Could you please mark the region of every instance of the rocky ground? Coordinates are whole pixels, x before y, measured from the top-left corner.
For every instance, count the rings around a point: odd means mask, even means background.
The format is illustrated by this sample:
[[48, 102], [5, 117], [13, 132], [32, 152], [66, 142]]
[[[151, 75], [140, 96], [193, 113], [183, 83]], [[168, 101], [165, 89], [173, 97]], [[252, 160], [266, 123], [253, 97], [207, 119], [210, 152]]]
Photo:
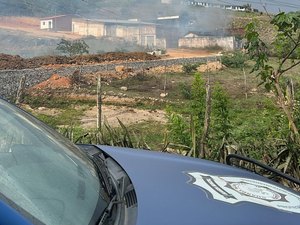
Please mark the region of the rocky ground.
[[[77, 93], [79, 87], [90, 86], [96, 86], [97, 78], [100, 75], [105, 84], [108, 85], [115, 80], [121, 80], [130, 77], [149, 76], [153, 76], [153, 74], [162, 74], [166, 72], [171, 72], [178, 73], [182, 72], [182, 65], [174, 65], [167, 67], [155, 67], [145, 71], [140, 71], [130, 70], [121, 66], [116, 67], [116, 72], [101, 72], [85, 75], [80, 77], [80, 80], [74, 80], [74, 76], [67, 77], [54, 74], [48, 79], [36, 85], [29, 89], [29, 94], [42, 97], [50, 96], [54, 96], [62, 98], [74, 99], [78, 100], [83, 99], [96, 100], [96, 96], [95, 93]], [[168, 101], [162, 96], [157, 96], [156, 98], [134, 97], [127, 96], [127, 85], [119, 89], [117, 93], [104, 92], [102, 98], [104, 103], [103, 108], [103, 113], [111, 126], [118, 126], [118, 118], [126, 125], [134, 124], [149, 121], [153, 121], [161, 123], [166, 123], [166, 116], [164, 111], [160, 110], [156, 110], [138, 109], [133, 107], [139, 102], [145, 104], [155, 104], [153, 103]], [[83, 128], [88, 129], [95, 128], [97, 116], [97, 107], [90, 107], [84, 114], [80, 120]], [[222, 64], [218, 62], [209, 62], [209, 63], [198, 66], [198, 71], [204, 72], [207, 71], [215, 71], [223, 68]], [[41, 108], [43, 109], [33, 109], [38, 113], [42, 114], [53, 113], [53, 109]]]

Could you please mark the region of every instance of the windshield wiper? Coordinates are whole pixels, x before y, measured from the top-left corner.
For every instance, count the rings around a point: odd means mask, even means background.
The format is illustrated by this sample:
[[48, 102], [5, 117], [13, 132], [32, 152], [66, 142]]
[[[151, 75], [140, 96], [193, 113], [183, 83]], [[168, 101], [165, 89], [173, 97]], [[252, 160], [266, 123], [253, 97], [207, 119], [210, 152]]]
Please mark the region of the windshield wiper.
[[103, 153], [99, 151], [99, 149], [93, 145], [88, 145], [78, 144], [77, 146], [87, 154], [87, 155], [94, 164], [97, 174], [98, 174], [100, 183], [101, 183], [104, 190], [108, 195], [110, 199], [113, 197], [114, 193], [113, 187], [112, 180], [110, 173], [107, 166], [106, 159]]
[[106, 191], [111, 199], [112, 199], [113, 195], [114, 195], [113, 186], [110, 174], [107, 167], [104, 155], [101, 153], [97, 153], [99, 154], [92, 155], [91, 158], [92, 160], [96, 166], [98, 174], [100, 179], [99, 179], [103, 186]]
[[[300, 185], [300, 181], [294, 178], [275, 169], [258, 161], [239, 155], [233, 154], [231, 154], [226, 157], [226, 164], [232, 166], [248, 170], [257, 174], [264, 176], [264, 175], [261, 171], [265, 171], [272, 175], [266, 178], [272, 179], [271, 178], [279, 177], [287, 180], [297, 185]], [[246, 167], [245, 163], [252, 165], [252, 169], [251, 170], [250, 166]], [[260, 171], [259, 171], [256, 167], [260, 168]]]
[[117, 201], [116, 198], [117, 200], [117, 195], [114, 195], [109, 204], [103, 213], [98, 224], [99, 225], [104, 225], [107, 220], [108, 219], [112, 216], [111, 215], [113, 208], [116, 204], [121, 204], [124, 202], [122, 201]]
[[116, 180], [114, 178], [109, 172], [106, 159], [103, 153], [93, 154], [93, 160], [96, 165], [97, 165], [99, 172], [99, 176], [102, 181], [105, 188], [110, 197], [110, 201], [108, 205], [102, 214], [100, 218], [99, 225], [109, 224], [107, 222], [107, 221], [112, 218], [113, 218], [117, 219], [113, 216], [113, 212], [117, 213], [117, 215], [120, 210], [120, 207], [115, 208], [114, 206], [125, 203], [122, 199], [124, 199], [124, 185], [122, 182], [120, 183]]
[[109, 198], [108, 205], [101, 214], [100, 219], [97, 220], [99, 225], [110, 224], [110, 220], [115, 222], [115, 224], [119, 224], [123, 217], [125, 201], [124, 197], [126, 188], [129, 184], [129, 179], [125, 179], [125, 173], [119, 173], [119, 166], [113, 162], [112, 158], [106, 158], [103, 152], [99, 152], [99, 149], [92, 145], [77, 145], [86, 152], [94, 164], [99, 177], [99, 181], [100, 181], [104, 190], [107, 194]]

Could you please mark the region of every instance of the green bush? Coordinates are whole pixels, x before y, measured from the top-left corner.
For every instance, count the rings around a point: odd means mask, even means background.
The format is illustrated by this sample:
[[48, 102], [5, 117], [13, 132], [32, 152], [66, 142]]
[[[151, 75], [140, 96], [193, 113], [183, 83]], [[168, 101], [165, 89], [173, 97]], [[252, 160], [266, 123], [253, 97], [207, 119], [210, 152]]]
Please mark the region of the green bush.
[[191, 137], [189, 125], [188, 123], [182, 115], [177, 114], [173, 112], [168, 112], [167, 114], [168, 122], [167, 126], [169, 134], [169, 137], [172, 142], [176, 144], [182, 144], [180, 145], [190, 146], [191, 144]]
[[86, 54], [89, 54], [89, 50], [88, 52], [89, 47], [84, 40], [79, 40], [71, 41], [63, 39], [61, 39], [60, 43], [57, 44], [57, 46], [56, 50], [57, 50], [61, 52], [70, 56]]
[[191, 85], [186, 82], [181, 82], [180, 84], [179, 82], [179, 86], [180, 92], [181, 94], [184, 99], [191, 99], [192, 97], [191, 89]]
[[193, 64], [187, 63], [188, 64], [183, 64], [183, 67], [182, 68], [184, 73], [190, 74], [196, 72], [199, 65], [198, 63]]
[[229, 68], [241, 68], [245, 67], [245, 64], [247, 60], [247, 58], [244, 53], [240, 52], [241, 51], [237, 51], [229, 54], [226, 54], [221, 57], [222, 63], [224, 65]]

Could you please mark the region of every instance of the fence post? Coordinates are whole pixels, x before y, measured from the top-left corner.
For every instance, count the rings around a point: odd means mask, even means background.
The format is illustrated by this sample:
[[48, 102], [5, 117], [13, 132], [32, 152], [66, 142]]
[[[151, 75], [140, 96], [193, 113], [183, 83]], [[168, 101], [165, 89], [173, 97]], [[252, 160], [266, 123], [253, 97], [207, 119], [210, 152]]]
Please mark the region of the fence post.
[[26, 76], [22, 76], [20, 80], [19, 85], [17, 92], [15, 104], [20, 104], [22, 102], [23, 98], [24, 91], [25, 87]]
[[97, 129], [100, 130], [102, 129], [102, 90], [101, 79], [101, 75], [98, 75], [97, 82]]

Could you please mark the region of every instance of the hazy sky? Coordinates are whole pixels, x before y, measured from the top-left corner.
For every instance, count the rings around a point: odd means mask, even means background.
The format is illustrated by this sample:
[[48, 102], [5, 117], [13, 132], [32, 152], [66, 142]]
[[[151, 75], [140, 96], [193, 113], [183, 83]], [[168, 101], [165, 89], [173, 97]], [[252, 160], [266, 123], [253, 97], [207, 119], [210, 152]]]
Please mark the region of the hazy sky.
[[243, 5], [248, 3], [252, 5], [253, 8], [256, 8], [260, 10], [263, 10], [263, 5], [265, 5], [268, 11], [275, 13], [281, 11], [299, 11], [300, 9], [300, 0], [208, 0], [204, 1], [202, 2], [208, 2], [224, 4], [228, 4]]

